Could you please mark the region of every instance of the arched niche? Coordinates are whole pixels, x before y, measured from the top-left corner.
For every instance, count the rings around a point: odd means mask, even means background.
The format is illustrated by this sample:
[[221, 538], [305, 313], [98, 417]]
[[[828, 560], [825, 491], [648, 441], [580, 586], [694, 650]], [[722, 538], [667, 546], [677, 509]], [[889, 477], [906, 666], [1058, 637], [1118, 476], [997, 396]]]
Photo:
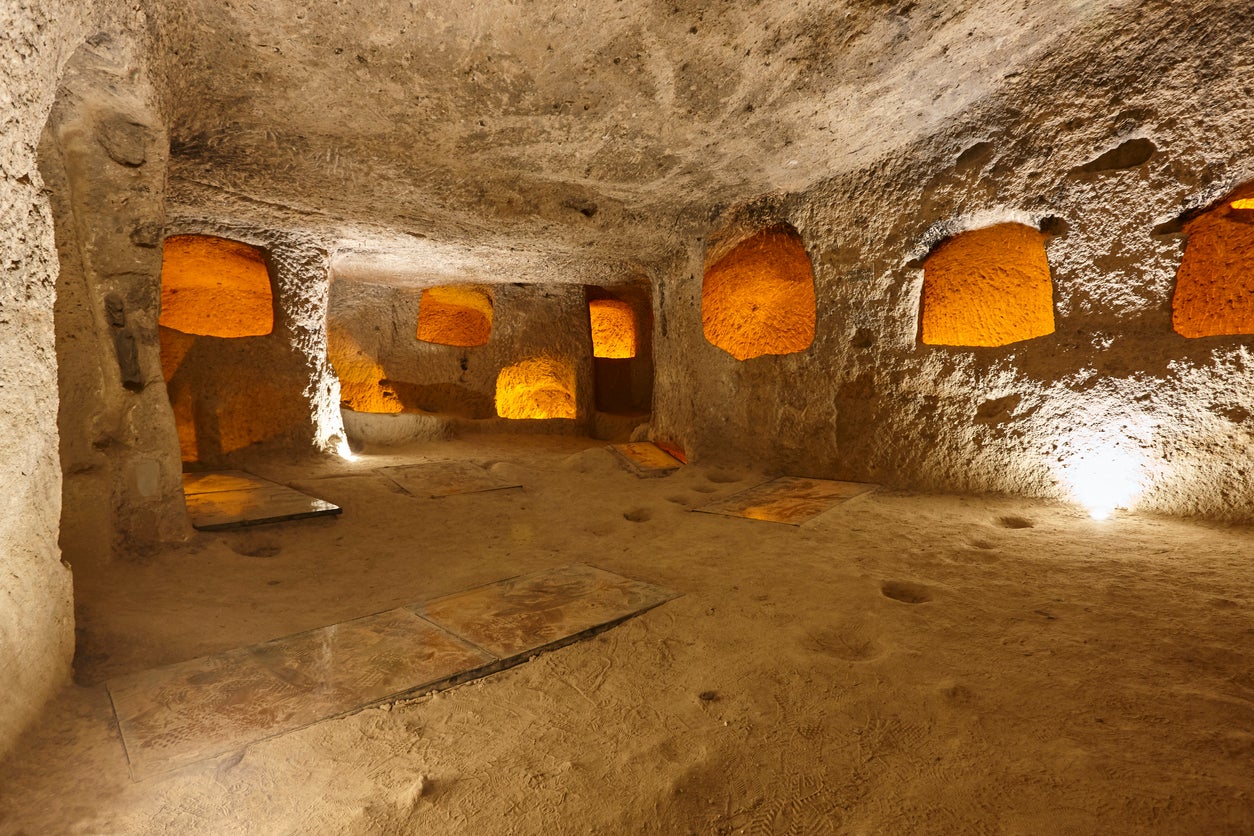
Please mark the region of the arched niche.
[[244, 243], [209, 235], [175, 235], [164, 242], [161, 278], [161, 304], [160, 325], [190, 335], [230, 338], [268, 335], [274, 330], [274, 302], [271, 281], [262, 250]]
[[1044, 245], [1045, 234], [1021, 223], [1003, 223], [960, 233], [937, 247], [925, 260], [921, 318], [921, 342], [932, 345], [982, 347], [1001, 346], [1053, 333], [1054, 317], [1050, 269]]
[[470, 286], [440, 286], [423, 289], [420, 299], [417, 332], [417, 339], [435, 344], [462, 347], [473, 347], [485, 345], [490, 341], [493, 318], [493, 302], [490, 294], [486, 289]]
[[705, 270], [702, 288], [702, 324], [706, 340], [742, 361], [765, 355], [782, 355], [803, 351], [812, 344], [815, 333], [816, 307], [813, 268], [799, 234], [788, 224], [778, 224], [763, 229], [740, 242]]
[[1228, 335], [1254, 334], [1254, 183], [1241, 187], [1211, 209], [1185, 223], [1183, 230], [1188, 237], [1184, 254], [1178, 269], [1172, 303], [1173, 329], [1188, 338]]
[[495, 396], [496, 411], [500, 417], [511, 419], [549, 419], [553, 418], [574, 419], [576, 415], [575, 372], [569, 363], [553, 357], [539, 357], [526, 359], [502, 369], [498, 375]]

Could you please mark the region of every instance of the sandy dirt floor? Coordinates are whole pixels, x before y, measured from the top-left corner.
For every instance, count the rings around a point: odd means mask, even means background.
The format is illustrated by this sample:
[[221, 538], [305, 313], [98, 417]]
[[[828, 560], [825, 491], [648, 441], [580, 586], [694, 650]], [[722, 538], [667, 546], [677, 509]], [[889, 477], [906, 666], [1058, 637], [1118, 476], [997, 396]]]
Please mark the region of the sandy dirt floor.
[[[256, 462], [250, 469], [344, 505], [343, 517], [197, 536], [186, 546], [130, 563], [74, 569], [80, 644], [78, 678], [0, 771], [0, 833], [232, 833], [1251, 833], [1254, 826], [1254, 530], [1131, 515], [1097, 523], [1073, 508], [1019, 499], [875, 493], [838, 506], [799, 528], [687, 512], [760, 481], [762, 475], [687, 467], [662, 479], [637, 479], [598, 442], [567, 438], [481, 437], [412, 447], [347, 463]], [[675, 590], [681, 597], [607, 632], [472, 684], [368, 709], [252, 745], [241, 752], [138, 783], [131, 781], [103, 681], [108, 677], [274, 638], [543, 568], [581, 561]], [[372, 467], [445, 458], [470, 459], [523, 483], [524, 489], [427, 500], [402, 494]]]

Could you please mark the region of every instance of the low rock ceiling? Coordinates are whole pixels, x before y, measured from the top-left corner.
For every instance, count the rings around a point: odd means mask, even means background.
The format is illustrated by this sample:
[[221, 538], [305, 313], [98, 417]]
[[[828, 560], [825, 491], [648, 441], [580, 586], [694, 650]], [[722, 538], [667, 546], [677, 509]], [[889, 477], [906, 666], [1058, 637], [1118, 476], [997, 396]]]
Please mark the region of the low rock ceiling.
[[773, 191], [794, 191], [883, 157], [936, 131], [1011, 76], [1127, 0], [939, 0], [932, 2], [569, 0], [565, 2], [394, 0], [159, 0], [150, 11], [156, 67], [172, 132], [171, 202], [176, 215], [213, 214], [242, 222], [311, 230], [340, 250], [337, 263], [364, 277], [425, 280], [461, 267], [479, 280], [612, 280], [665, 259], [683, 236], [701, 235], [719, 209]]

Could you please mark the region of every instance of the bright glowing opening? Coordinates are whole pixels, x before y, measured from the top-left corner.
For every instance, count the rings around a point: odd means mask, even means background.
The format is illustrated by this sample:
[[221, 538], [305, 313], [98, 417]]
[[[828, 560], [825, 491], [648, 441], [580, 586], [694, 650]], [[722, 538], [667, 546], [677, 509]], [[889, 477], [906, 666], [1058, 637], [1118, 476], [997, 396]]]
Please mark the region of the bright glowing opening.
[[921, 321], [921, 339], [924, 344], [954, 346], [1000, 346], [1054, 333], [1054, 318], [1050, 269], [1041, 232], [1019, 223], [1004, 223], [964, 232], [939, 246], [925, 261]]
[[816, 302], [812, 264], [799, 234], [789, 226], [780, 224], [763, 230], [741, 242], [706, 270], [702, 287], [702, 322], [705, 339], [741, 361], [765, 355], [781, 355], [801, 352], [811, 345], [815, 336]]
[[274, 321], [273, 299], [269, 274], [260, 250], [244, 243], [206, 235], [179, 235], [165, 239], [163, 250], [160, 325], [188, 334], [227, 338], [265, 335], [272, 332]]
[[479, 288], [463, 286], [443, 286], [424, 289], [420, 301], [417, 331], [417, 338], [422, 341], [451, 346], [470, 347], [485, 345], [490, 339], [493, 317], [492, 301], [487, 292]]
[[633, 358], [636, 354], [636, 331], [634, 311], [629, 303], [618, 300], [603, 299], [589, 301], [594, 358]]
[[[1186, 247], [1176, 275], [1176, 285], [1172, 301], [1173, 328], [1184, 337], [1193, 338], [1254, 333], [1254, 228], [1239, 215], [1233, 215], [1231, 210], [1254, 209], [1254, 198], [1238, 198], [1194, 218], [1185, 224]], [[1250, 186], [1241, 188], [1248, 193]]]
[[361, 346], [347, 328], [336, 323], [330, 323], [328, 327], [328, 359], [340, 383], [340, 405], [356, 412], [382, 414], [395, 414], [404, 411], [403, 406], [393, 387], [387, 380], [385, 370], [375, 357]]
[[1074, 501], [1084, 507], [1094, 520], [1106, 520], [1117, 509], [1131, 509], [1143, 490], [1145, 477], [1141, 456], [1120, 447], [1109, 445], [1093, 447], [1063, 465], [1062, 476]]
[[500, 417], [513, 419], [576, 418], [575, 375], [571, 366], [556, 359], [542, 357], [525, 360], [501, 370], [497, 380], [495, 400], [496, 411]]

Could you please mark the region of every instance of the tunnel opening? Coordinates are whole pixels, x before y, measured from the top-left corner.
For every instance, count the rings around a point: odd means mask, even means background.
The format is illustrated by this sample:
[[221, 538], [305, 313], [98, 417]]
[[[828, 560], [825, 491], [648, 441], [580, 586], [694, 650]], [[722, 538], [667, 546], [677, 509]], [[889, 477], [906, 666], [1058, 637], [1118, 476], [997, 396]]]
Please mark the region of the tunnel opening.
[[162, 371], [174, 416], [183, 465], [221, 463], [224, 457], [275, 436], [275, 406], [287, 395], [282, 368], [268, 361], [265, 345], [274, 339], [275, 307], [271, 276], [265, 252], [253, 245], [209, 235], [180, 235], [167, 238], [162, 257], [159, 332]]
[[1254, 184], [1247, 184], [1227, 197], [1213, 208], [1188, 221], [1182, 228], [1188, 239], [1177, 273], [1172, 303], [1173, 329], [1182, 336], [1192, 338], [1249, 334], [1254, 333], [1254, 195]]
[[618, 416], [645, 416], [651, 411], [653, 377], [651, 300], [647, 285], [624, 285], [611, 288], [591, 286], [586, 288], [593, 354], [592, 365], [595, 407], [598, 412]]
[[424, 289], [421, 294], [418, 317], [417, 340], [440, 345], [462, 347], [473, 347], [486, 345], [491, 337], [493, 314], [492, 296], [488, 290], [472, 286], [438, 286]]
[[575, 390], [575, 371], [568, 362], [554, 357], [537, 357], [523, 360], [501, 369], [497, 378], [495, 394], [495, 408], [499, 417], [510, 419], [575, 419], [577, 412]]
[[339, 380], [341, 408], [361, 413], [378, 414], [397, 414], [404, 411], [405, 407], [396, 388], [387, 377], [384, 367], [372, 353], [362, 346], [345, 323], [329, 320], [328, 325], [328, 360]]
[[921, 318], [921, 342], [929, 345], [971, 347], [997, 347], [1054, 333], [1054, 317], [1050, 269], [1044, 245], [1045, 236], [1038, 230], [1020, 223], [1003, 223], [958, 234], [938, 246], [925, 260]]
[[778, 224], [766, 228], [743, 240], [705, 271], [702, 288], [702, 324], [706, 340], [742, 361], [765, 355], [783, 355], [803, 351], [811, 345], [815, 336], [816, 304], [812, 263], [799, 234], [788, 224]]

